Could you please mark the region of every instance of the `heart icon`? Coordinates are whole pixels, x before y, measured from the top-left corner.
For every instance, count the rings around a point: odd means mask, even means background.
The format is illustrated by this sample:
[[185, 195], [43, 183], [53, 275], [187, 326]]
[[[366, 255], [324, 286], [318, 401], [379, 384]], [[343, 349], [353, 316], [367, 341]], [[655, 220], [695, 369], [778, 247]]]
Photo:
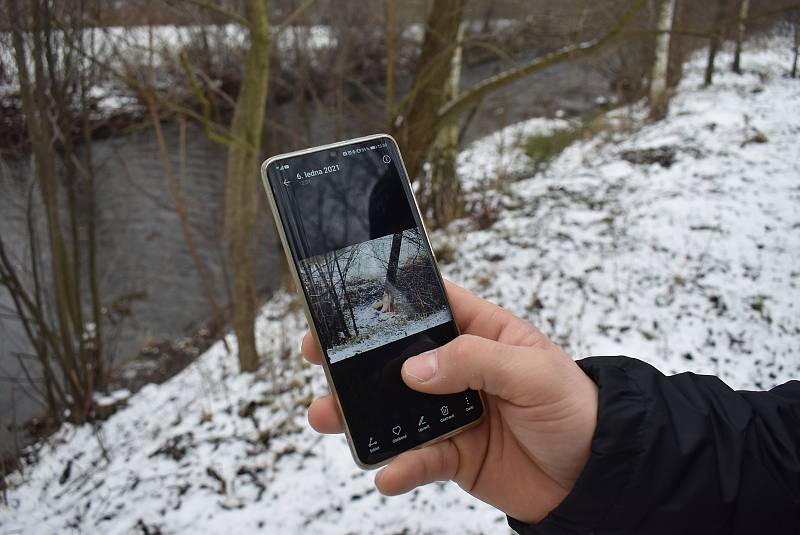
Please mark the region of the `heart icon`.
[[400, 434], [402, 429], [401, 428], [400, 426], [396, 426], [392, 428], [392, 432], [396, 435], [398, 435]]

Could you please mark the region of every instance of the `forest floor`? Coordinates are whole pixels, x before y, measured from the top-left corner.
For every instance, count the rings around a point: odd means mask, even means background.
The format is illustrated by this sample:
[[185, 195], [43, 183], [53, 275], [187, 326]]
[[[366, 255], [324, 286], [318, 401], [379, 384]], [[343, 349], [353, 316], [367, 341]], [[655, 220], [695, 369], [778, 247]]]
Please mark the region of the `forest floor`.
[[[535, 323], [574, 355], [626, 354], [646, 360], [665, 372], [692, 371], [717, 374], [735, 388], [766, 388], [800, 375], [800, 313], [800, 143], [800, 81], [785, 78], [791, 52], [787, 40], [748, 45], [742, 77], [720, 72], [711, 88], [702, 88], [702, 55], [693, 58], [666, 120], [647, 124], [639, 107], [609, 113], [605, 132], [570, 146], [544, 172], [531, 177], [494, 183], [492, 169], [524, 178], [526, 162], [516, 140], [520, 133], [563, 127], [563, 121], [533, 120], [474, 143], [461, 154], [461, 166], [472, 201], [488, 208], [479, 223], [465, 219], [433, 234], [436, 249], [449, 249], [444, 275]], [[372, 473], [357, 469], [342, 436], [317, 436], [306, 423], [305, 410], [312, 398], [326, 391], [322, 372], [304, 365], [296, 349], [306, 326], [295, 296], [280, 291], [265, 305], [257, 323], [258, 342], [266, 363], [258, 374], [238, 374], [236, 360], [218, 342], [183, 371], [162, 385], [148, 385], [128, 399], [127, 406], [98, 425], [68, 426], [26, 452], [31, 462], [9, 480], [8, 506], [0, 506], [0, 533], [298, 533], [481, 533], [506, 531], [504, 515], [445, 482], [392, 499], [375, 492]], [[721, 69], [731, 61], [725, 53], [718, 59]]]

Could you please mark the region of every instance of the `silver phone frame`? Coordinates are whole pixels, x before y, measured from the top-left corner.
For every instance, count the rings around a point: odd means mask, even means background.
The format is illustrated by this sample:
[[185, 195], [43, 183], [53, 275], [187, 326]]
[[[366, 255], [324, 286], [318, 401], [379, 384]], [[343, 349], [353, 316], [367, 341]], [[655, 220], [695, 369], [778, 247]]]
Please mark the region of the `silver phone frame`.
[[[303, 303], [303, 309], [311, 334], [320, 349], [321, 344], [305, 293], [302, 289], [302, 283], [289, 247], [284, 228], [268, 179], [267, 172], [268, 166], [275, 161], [319, 151], [337, 148], [346, 145], [382, 138], [386, 138], [393, 143], [400, 158], [399, 164], [402, 170], [402, 179], [406, 181], [417, 214], [434, 263], [435, 270], [445, 292], [445, 297], [452, 316], [452, 309], [434, 251], [430, 243], [430, 239], [408, 176], [397, 141], [390, 134], [380, 133], [271, 156], [263, 162], [260, 169], [262, 182], [265, 190], [292, 277]], [[402, 452], [421, 448], [447, 439], [463, 431], [480, 424], [486, 416], [487, 410], [483, 392], [478, 391], [482, 412], [479, 418], [456, 429], [373, 464], [366, 464], [359, 459], [349, 428], [347, 420], [342, 410], [335, 384], [330, 373], [328, 360], [323, 352], [322, 365], [328, 385], [334, 398], [344, 426], [344, 431], [352, 457], [359, 467], [366, 470], [375, 469], [387, 464]], [[459, 335], [460, 331], [454, 317], [453, 322]]]

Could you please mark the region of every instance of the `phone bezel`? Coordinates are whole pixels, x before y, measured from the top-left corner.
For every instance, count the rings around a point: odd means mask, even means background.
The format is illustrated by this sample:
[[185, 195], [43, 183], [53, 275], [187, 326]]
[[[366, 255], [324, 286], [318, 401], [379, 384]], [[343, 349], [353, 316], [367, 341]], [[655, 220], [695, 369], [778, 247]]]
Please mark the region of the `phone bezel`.
[[[306, 154], [341, 147], [346, 145], [384, 138], [393, 144], [400, 159], [401, 179], [405, 181], [413, 201], [413, 206], [421, 224], [423, 233], [434, 261], [435, 271], [444, 289], [445, 285], [435, 255], [430, 243], [429, 235], [415, 196], [396, 140], [390, 134], [380, 133], [276, 155], [265, 160], [261, 166], [261, 177], [294, 283], [298, 289], [303, 303], [303, 310], [311, 333], [317, 345], [321, 347], [319, 336], [301, 281], [285, 232], [284, 227], [267, 174], [267, 169], [273, 162]], [[477, 419], [437, 437], [391, 456], [377, 463], [367, 464], [360, 459], [350, 432], [347, 419], [342, 409], [335, 383], [330, 372], [328, 360], [323, 355], [322, 365], [328, 385], [334, 398], [344, 425], [344, 431], [352, 457], [359, 467], [366, 470], [374, 469], [387, 464], [398, 455], [403, 452], [422, 448], [447, 439], [465, 430], [480, 424], [485, 417], [486, 407], [483, 391], [478, 391], [481, 407], [481, 414]], [[448, 307], [452, 310], [446, 291], [445, 291]], [[456, 330], [460, 335], [460, 330], [454, 319]]]

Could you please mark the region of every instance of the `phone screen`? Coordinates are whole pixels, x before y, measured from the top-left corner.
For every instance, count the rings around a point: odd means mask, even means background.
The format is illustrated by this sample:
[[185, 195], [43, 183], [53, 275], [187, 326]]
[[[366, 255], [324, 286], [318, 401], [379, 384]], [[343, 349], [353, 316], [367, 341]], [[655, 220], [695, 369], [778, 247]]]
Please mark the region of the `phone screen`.
[[442, 396], [418, 393], [403, 383], [399, 369], [407, 358], [445, 344], [459, 334], [395, 143], [389, 136], [382, 136], [273, 160], [265, 169], [283, 229], [317, 332], [356, 454], [362, 463], [369, 466], [462, 427], [480, 418], [483, 409], [479, 394], [473, 390]]

